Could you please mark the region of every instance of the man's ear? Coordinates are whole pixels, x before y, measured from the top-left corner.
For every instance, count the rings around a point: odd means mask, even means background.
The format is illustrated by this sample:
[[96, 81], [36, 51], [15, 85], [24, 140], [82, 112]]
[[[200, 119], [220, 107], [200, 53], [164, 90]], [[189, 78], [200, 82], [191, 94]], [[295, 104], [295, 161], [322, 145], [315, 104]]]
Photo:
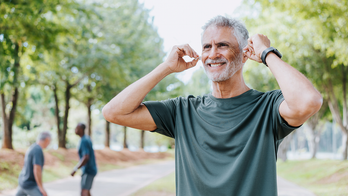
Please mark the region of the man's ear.
[[248, 55], [247, 57], [246, 52], [243, 52], [242, 56], [243, 55], [242, 59], [243, 57], [242, 62], [245, 63], [248, 59]]

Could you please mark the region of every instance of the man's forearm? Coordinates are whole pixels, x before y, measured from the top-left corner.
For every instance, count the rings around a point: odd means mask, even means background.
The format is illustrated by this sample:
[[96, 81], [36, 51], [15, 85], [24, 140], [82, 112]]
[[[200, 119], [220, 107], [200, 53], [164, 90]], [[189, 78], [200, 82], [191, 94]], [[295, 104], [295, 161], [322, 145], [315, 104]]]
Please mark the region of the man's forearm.
[[280, 59], [273, 53], [269, 53], [266, 59], [267, 64], [271, 71], [275, 77], [282, 91], [285, 100], [288, 106], [292, 111], [302, 113], [307, 113], [310, 115], [316, 112], [316, 108], [320, 109], [322, 98], [320, 94], [314, 87], [311, 83], [304, 75], [294, 68]]
[[113, 119], [107, 117], [112, 117], [118, 115], [126, 115], [132, 112], [137, 109], [142, 102], [145, 97], [160, 81], [172, 72], [166, 67], [164, 63], [163, 63], [158, 66], [155, 69], [145, 76], [132, 84], [126, 88], [116, 96], [107, 104], [104, 106], [103, 111], [104, 116], [110, 121], [112, 122]]
[[89, 158], [89, 156], [87, 155], [85, 155], [74, 168], [74, 171], [76, 171], [86, 164], [88, 162]]
[[41, 166], [37, 165], [34, 165], [34, 169], [33, 173], [34, 173], [35, 180], [40, 190], [43, 189], [42, 178], [42, 170]]

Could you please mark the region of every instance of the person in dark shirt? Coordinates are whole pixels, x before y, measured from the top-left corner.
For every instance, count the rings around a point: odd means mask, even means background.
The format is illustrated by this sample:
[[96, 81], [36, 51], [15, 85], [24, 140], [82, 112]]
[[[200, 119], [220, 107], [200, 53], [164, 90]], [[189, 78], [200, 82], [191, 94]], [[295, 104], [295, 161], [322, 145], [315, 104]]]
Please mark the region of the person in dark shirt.
[[[106, 120], [113, 123], [138, 129], [156, 132], [171, 137], [175, 139], [176, 185], [176, 194], [182, 196], [277, 196], [276, 168], [277, 152], [280, 142], [293, 130], [300, 126], [320, 109], [322, 102], [322, 96], [305, 76], [281, 59], [281, 54], [274, 48], [270, 46], [270, 41], [265, 35], [255, 34], [249, 38], [249, 34], [244, 24], [235, 19], [222, 16], [217, 16], [204, 25], [201, 39], [202, 47], [201, 57], [187, 44], [174, 46], [167, 59], [148, 74], [126, 88], [105, 105], [102, 112]], [[200, 59], [207, 75], [212, 82], [212, 92], [206, 95], [198, 96], [179, 97], [163, 101], [149, 101], [142, 103], [146, 95], [164, 78], [170, 74], [184, 71], [196, 65]], [[265, 69], [270, 69], [281, 89], [267, 92], [260, 92], [247, 86], [243, 77], [243, 66], [248, 59], [265, 64]], [[189, 63], [184, 60], [184, 55], [193, 58]]]
[[42, 179], [42, 174], [44, 163], [44, 155], [42, 149], [46, 148], [50, 144], [51, 140], [51, 134], [48, 132], [41, 132], [38, 136], [36, 143], [30, 146], [25, 155], [24, 164], [23, 168], [19, 176], [19, 187], [18, 185], [16, 196], [48, 196], [43, 186]]
[[94, 178], [95, 177], [97, 173], [97, 169], [95, 157], [92, 143], [90, 137], [87, 135], [85, 135], [85, 125], [82, 123], [80, 123], [76, 126], [75, 131], [76, 135], [79, 135], [81, 138], [78, 148], [78, 154], [80, 159], [79, 163], [75, 166], [70, 176], [74, 176], [76, 172], [80, 167], [82, 171], [81, 184], [81, 196], [91, 196], [90, 192]]

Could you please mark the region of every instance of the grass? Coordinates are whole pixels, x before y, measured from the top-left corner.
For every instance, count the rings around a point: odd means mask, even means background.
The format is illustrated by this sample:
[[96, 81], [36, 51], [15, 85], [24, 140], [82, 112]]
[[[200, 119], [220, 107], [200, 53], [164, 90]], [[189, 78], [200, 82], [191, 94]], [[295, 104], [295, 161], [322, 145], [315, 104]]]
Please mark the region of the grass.
[[284, 162], [278, 161], [277, 166], [277, 174], [282, 177], [286, 179], [310, 190], [318, 196], [348, 196], [348, 161], [330, 160], [304, 160], [302, 161], [290, 161]]
[[176, 191], [175, 184], [175, 174], [174, 172], [162, 178], [155, 181], [149, 185], [141, 189], [135, 193], [130, 196], [175, 196], [175, 189]]
[[0, 174], [1, 172], [0, 179], [0, 190], [14, 188], [17, 186], [13, 186], [18, 184], [18, 177], [21, 170], [21, 167], [18, 165], [11, 165], [5, 162], [0, 162]]

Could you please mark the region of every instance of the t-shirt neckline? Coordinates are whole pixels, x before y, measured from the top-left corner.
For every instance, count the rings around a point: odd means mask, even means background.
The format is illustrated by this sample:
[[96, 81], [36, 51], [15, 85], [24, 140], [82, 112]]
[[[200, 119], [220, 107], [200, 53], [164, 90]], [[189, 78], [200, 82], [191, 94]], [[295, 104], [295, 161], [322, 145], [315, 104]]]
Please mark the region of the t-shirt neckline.
[[237, 96], [228, 98], [217, 98], [212, 95], [212, 93], [210, 93], [208, 94], [209, 98], [210, 98], [215, 101], [229, 101], [234, 99], [238, 99], [246, 97], [250, 97], [248, 96], [254, 91], [253, 89], [249, 89], [249, 90]]

